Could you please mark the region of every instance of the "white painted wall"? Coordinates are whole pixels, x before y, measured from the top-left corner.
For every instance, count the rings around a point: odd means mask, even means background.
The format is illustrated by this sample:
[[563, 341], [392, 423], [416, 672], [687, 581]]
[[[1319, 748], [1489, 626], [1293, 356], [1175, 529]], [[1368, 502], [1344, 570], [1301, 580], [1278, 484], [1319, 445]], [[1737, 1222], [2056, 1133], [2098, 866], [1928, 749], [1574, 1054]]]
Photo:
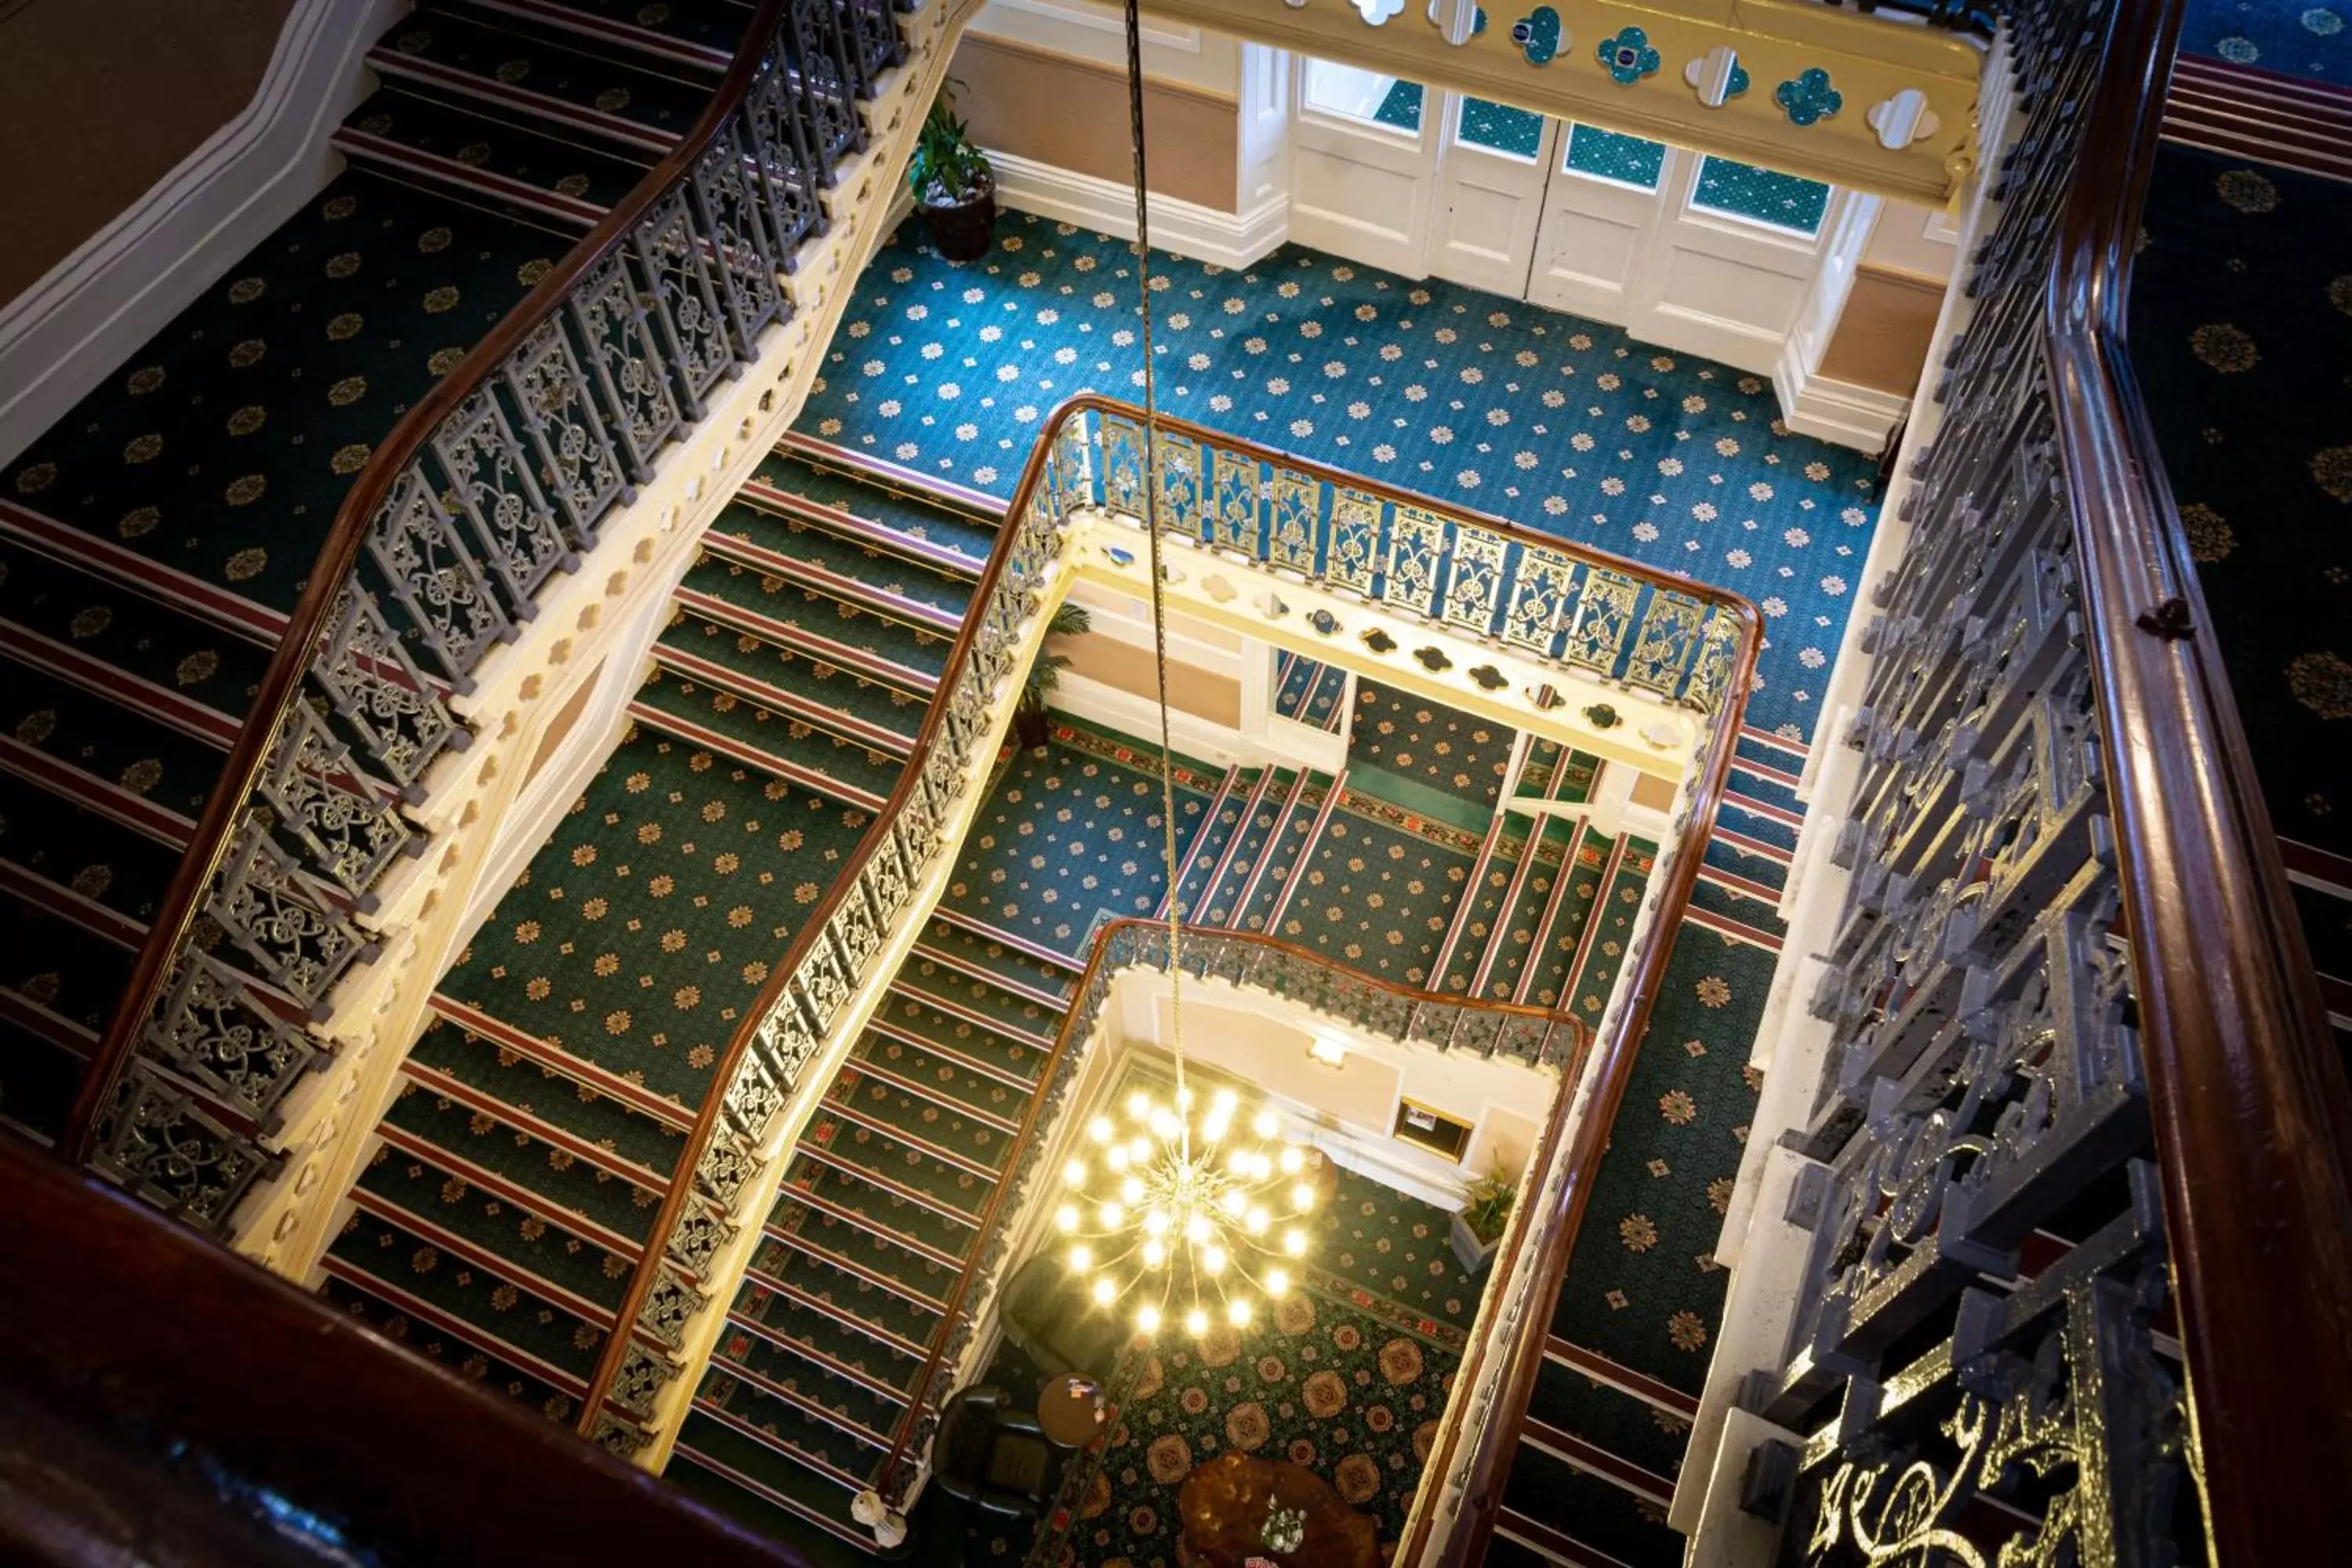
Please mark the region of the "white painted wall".
[[[1061, 53], [1124, 68], [1126, 58], [1122, 13], [1118, 6], [1084, 0], [988, 0], [968, 26], [971, 32], [1013, 39]], [[1229, 94], [1238, 93], [1242, 82], [1241, 43], [1230, 37], [1147, 16], [1142, 21], [1142, 62], [1147, 76]]]

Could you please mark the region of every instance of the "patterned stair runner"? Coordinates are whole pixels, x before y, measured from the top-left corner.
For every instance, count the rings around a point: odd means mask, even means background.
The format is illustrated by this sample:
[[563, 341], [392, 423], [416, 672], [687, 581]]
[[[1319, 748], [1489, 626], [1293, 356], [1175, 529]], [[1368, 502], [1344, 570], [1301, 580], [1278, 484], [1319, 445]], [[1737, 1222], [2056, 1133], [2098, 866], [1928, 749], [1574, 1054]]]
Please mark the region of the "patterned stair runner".
[[1181, 919], [1193, 920], [1240, 826], [1257, 778], [1238, 766], [1229, 770], [1182, 854], [1181, 878], [1154, 912], [1155, 918], [1165, 919], [1172, 902], [1181, 904]]
[[1328, 807], [1336, 802], [1344, 785], [1345, 773], [1336, 779], [1309, 769], [1302, 776], [1286, 808], [1259, 855], [1259, 864], [1227, 924], [1234, 929], [1270, 934], [1279, 929], [1283, 911], [1295, 892], [1294, 874]]
[[[905, 766], [923, 706], [902, 687], [818, 671], [799, 645], [712, 622], [687, 606], [697, 577], [753, 556], [762, 577], [791, 572], [792, 616], [860, 637], [882, 596], [951, 637], [976, 574], [935, 566], [902, 527], [916, 503], [900, 497], [888, 522], [856, 525], [761, 501], [733, 505], [687, 584], [630, 712], [630, 731], [443, 981], [433, 1026], [414, 1049], [324, 1269], [331, 1300], [566, 1421], [573, 1418], [729, 1039]], [[1059, 1024], [1070, 972], [943, 920], [926, 929], [885, 1007], [826, 1100], [818, 1139], [792, 1169], [759, 1260], [771, 1296], [870, 1300], [863, 1318], [822, 1308], [815, 1326], [797, 1325], [766, 1296], [740, 1303], [719, 1364], [731, 1393], [706, 1397], [691, 1428], [723, 1479], [786, 1417], [803, 1424], [782, 1441], [809, 1468], [735, 1495], [744, 1508], [807, 1506], [807, 1478], [851, 1472], [891, 1420], [887, 1356], [901, 1339], [919, 1343], [970, 1229], [961, 1184], [992, 1169]]]
[[1250, 792], [1240, 818], [1196, 907], [1193, 923], [1222, 926], [1230, 924], [1242, 905], [1245, 894], [1306, 777], [1304, 772], [1275, 766], [1263, 771]]
[[1277, 656], [1275, 675], [1274, 710], [1276, 715], [1329, 733], [1338, 733], [1346, 719], [1346, 670], [1286, 650]]
[[[0, 987], [0, 1118], [37, 1139], [58, 1132], [152, 915], [244, 721], [247, 707], [328, 525], [374, 444], [691, 125], [730, 60], [751, 10], [725, 0], [625, 9], [608, 0], [428, 0], [396, 23], [367, 56], [376, 87], [331, 135], [348, 166], [21, 457], [0, 489], [0, 941], [16, 968]], [[299, 1018], [230, 943], [214, 950], [263, 1008]], [[401, 1246], [419, 1233], [370, 1209], [367, 1221]]]

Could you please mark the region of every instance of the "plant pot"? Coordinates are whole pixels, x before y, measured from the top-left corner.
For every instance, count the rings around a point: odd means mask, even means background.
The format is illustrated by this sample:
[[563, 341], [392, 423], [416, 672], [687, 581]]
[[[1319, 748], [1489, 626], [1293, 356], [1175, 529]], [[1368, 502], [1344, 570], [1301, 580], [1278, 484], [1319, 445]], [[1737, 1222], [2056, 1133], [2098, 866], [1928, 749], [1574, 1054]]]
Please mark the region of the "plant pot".
[[1047, 745], [1050, 736], [1050, 714], [1045, 705], [1024, 702], [1015, 707], [1013, 721], [1013, 730], [1016, 743], [1024, 749], [1034, 749]]
[[1453, 1251], [1466, 1273], [1474, 1278], [1483, 1272], [1491, 1263], [1499, 1246], [1500, 1237], [1490, 1242], [1481, 1241], [1457, 1213], [1450, 1215], [1450, 1239]]
[[926, 199], [918, 199], [933, 247], [945, 258], [954, 263], [979, 259], [992, 246], [997, 208], [992, 185], [958, 204], [935, 204]]

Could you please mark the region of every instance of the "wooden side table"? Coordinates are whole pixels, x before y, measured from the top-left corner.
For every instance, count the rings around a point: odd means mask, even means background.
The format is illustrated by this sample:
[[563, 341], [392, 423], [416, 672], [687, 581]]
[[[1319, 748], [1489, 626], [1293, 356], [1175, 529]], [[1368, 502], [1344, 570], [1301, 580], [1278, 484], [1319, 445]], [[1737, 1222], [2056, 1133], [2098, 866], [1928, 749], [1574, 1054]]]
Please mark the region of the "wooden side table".
[[[1240, 1568], [1253, 1557], [1294, 1568], [1379, 1568], [1375, 1521], [1347, 1507], [1334, 1489], [1315, 1472], [1287, 1461], [1267, 1461], [1230, 1450], [1213, 1462], [1195, 1468], [1180, 1487], [1177, 1510], [1181, 1530], [1177, 1558], [1183, 1568]], [[1276, 1506], [1304, 1511], [1304, 1531], [1297, 1547], [1287, 1552], [1272, 1551], [1263, 1542], [1267, 1513]]]
[[1094, 1379], [1076, 1373], [1066, 1373], [1047, 1380], [1040, 1388], [1036, 1411], [1040, 1428], [1050, 1442], [1063, 1447], [1079, 1447], [1095, 1440], [1108, 1414], [1103, 1390]]

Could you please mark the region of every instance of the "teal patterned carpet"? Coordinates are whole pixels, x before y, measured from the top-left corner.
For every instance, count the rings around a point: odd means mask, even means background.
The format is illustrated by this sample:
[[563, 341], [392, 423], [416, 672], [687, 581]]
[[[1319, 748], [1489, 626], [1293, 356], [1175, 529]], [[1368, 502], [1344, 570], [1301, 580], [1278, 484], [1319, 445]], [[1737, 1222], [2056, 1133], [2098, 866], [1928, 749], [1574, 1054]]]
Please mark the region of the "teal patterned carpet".
[[2307, 0], [2191, 0], [2180, 41], [2180, 51], [2352, 88], [2352, 5], [2338, 0], [2317, 5]]
[[[1750, 595], [1764, 610], [1768, 638], [1749, 723], [1807, 740], [1876, 519], [1875, 459], [1786, 432], [1766, 379], [1634, 342], [1619, 330], [1443, 282], [1418, 283], [1290, 246], [1241, 274], [1164, 255], [1154, 256], [1160, 395], [1168, 412], [1546, 531], [1670, 568]], [[1132, 398], [1139, 368], [1134, 267], [1122, 242], [1025, 215], [1006, 214], [994, 248], [977, 263], [946, 264], [905, 226], [866, 271], [800, 426], [810, 432], [1000, 496], [1009, 494], [1043, 420], [1067, 396], [1090, 389]]]

